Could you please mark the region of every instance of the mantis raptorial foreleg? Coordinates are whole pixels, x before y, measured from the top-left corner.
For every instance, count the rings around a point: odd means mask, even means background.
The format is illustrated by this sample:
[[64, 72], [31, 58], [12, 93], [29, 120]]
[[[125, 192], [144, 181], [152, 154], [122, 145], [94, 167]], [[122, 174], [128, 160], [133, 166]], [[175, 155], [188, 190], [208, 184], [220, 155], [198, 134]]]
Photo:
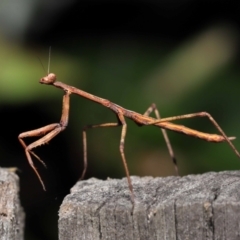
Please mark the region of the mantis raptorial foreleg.
[[[19, 140], [21, 144], [25, 150], [25, 153], [28, 161], [30, 165], [36, 174], [41, 183], [42, 186], [44, 190], [46, 190], [45, 186], [42, 180], [40, 175], [35, 167], [31, 157], [31, 154], [38, 160], [46, 167], [46, 164], [31, 150], [39, 146], [43, 145], [47, 143], [67, 127], [68, 121], [69, 110], [70, 92], [66, 91], [65, 95], [63, 97], [63, 103], [62, 114], [61, 118], [60, 123], [54, 123], [37, 129], [21, 133], [18, 137]], [[43, 136], [43, 137], [32, 143], [27, 146], [23, 140], [23, 138], [30, 137], [36, 137], [39, 136]]]

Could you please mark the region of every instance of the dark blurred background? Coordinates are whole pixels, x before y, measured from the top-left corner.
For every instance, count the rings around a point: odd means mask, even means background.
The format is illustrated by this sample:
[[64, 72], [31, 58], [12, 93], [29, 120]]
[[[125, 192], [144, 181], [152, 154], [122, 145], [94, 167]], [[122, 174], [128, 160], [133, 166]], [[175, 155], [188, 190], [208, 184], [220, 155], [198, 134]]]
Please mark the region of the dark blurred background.
[[[142, 113], [154, 102], [158, 107], [163, 117], [173, 116], [203, 111], [209, 112], [228, 135], [238, 137], [233, 143], [240, 150], [239, 110], [240, 64], [239, 44], [240, 22], [239, 12], [240, 2], [234, 1], [88, 1], [60, 1], [2, 0], [0, 4], [0, 109], [1, 123], [0, 146], [0, 159], [2, 167], [15, 167], [19, 169], [21, 201], [26, 213], [25, 239], [57, 239], [58, 209], [63, 199], [78, 179], [82, 170], [82, 127], [87, 124], [113, 122], [117, 119], [112, 112], [95, 103], [74, 95], [71, 96], [70, 118], [68, 128], [49, 143], [34, 150], [47, 164], [47, 169], [33, 159], [45, 183], [47, 189], [45, 193], [28, 163], [23, 149], [17, 139], [19, 133], [60, 121], [63, 91], [54, 87], [38, 84], [39, 79], [47, 74], [49, 46], [52, 47], [50, 72], [57, 73], [58, 80], [114, 102], [126, 108]], [[125, 151], [131, 175], [144, 176], [161, 176], [174, 175], [174, 169], [160, 130], [154, 127], [139, 127], [128, 120], [128, 128], [125, 145]], [[227, 143], [215, 144], [168, 131], [177, 158], [181, 175], [235, 169], [240, 169], [240, 162]], [[88, 154], [89, 166], [86, 178], [93, 177], [104, 179], [108, 177], [121, 178], [125, 176], [119, 152], [119, 144], [121, 128], [104, 128], [88, 130]], [[205, 132], [216, 133], [217, 131], [208, 119], [196, 118], [176, 122]], [[28, 144], [38, 138], [25, 139]]]

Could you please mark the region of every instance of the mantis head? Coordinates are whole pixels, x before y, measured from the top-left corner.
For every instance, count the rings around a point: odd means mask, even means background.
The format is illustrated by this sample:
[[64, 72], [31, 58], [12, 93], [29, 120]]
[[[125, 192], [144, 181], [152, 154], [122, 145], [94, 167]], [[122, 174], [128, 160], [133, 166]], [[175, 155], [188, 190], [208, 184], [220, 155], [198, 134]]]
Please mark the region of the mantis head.
[[40, 79], [40, 81], [38, 81], [42, 84], [46, 84], [49, 85], [53, 84], [56, 80], [56, 75], [53, 73], [49, 73], [48, 75]]

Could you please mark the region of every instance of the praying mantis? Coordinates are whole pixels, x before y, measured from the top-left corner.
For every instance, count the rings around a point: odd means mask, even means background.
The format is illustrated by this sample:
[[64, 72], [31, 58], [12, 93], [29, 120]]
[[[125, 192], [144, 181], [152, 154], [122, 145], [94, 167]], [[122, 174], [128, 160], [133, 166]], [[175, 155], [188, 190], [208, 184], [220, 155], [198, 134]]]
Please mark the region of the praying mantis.
[[[46, 167], [45, 163], [33, 152], [33, 149], [47, 143], [66, 128], [68, 124], [70, 101], [70, 95], [75, 94], [82, 97], [99, 104], [109, 109], [114, 112], [117, 118], [117, 122], [92, 125], [87, 125], [82, 129], [83, 145], [83, 156], [84, 166], [81, 179], [83, 179], [87, 169], [87, 130], [92, 128], [107, 127], [122, 127], [119, 148], [123, 165], [126, 173], [129, 188], [131, 195], [131, 200], [134, 204], [134, 198], [133, 187], [128, 168], [124, 150], [124, 145], [127, 129], [125, 118], [128, 118], [132, 120], [139, 126], [147, 126], [151, 125], [162, 129], [163, 134], [171, 157], [174, 164], [176, 172], [178, 173], [177, 163], [170, 142], [166, 133], [165, 129], [177, 132], [194, 137], [196, 137], [211, 142], [222, 142], [226, 141], [240, 159], [240, 155], [236, 148], [231, 141], [235, 139], [235, 137], [227, 137], [227, 136], [219, 125], [209, 113], [205, 112], [201, 112], [164, 118], [161, 119], [155, 104], [151, 105], [144, 114], [141, 114], [124, 108], [106, 99], [94, 95], [74, 87], [58, 81], [54, 73], [49, 73], [48, 75], [40, 79], [40, 84], [51, 85], [64, 91], [61, 119], [59, 123], [50, 124], [40, 128], [19, 134], [18, 138], [23, 148], [24, 148], [27, 159], [31, 167], [37, 176], [44, 190], [46, 190], [44, 183], [40, 175], [34, 165], [31, 155], [39, 161]], [[172, 121], [182, 119], [193, 118], [195, 117], [207, 117], [214, 126], [218, 130], [219, 134], [212, 134], [201, 132], [184, 126], [172, 123]], [[37, 136], [42, 136], [41, 138], [27, 146], [23, 139], [27, 137], [34, 137]], [[155, 112], [156, 118], [148, 116], [154, 111]]]

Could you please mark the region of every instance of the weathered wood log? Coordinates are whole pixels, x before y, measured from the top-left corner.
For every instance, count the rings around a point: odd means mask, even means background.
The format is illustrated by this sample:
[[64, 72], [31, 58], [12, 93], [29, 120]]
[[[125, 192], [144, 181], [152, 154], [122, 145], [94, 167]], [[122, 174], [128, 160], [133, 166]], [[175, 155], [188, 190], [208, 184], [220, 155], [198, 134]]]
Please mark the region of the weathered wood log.
[[181, 177], [154, 178], [150, 177], [131, 177], [133, 183], [135, 198], [135, 205], [133, 211], [128, 187], [126, 179], [119, 180], [111, 179], [104, 181], [94, 179], [90, 179], [86, 181], [79, 181], [71, 190], [71, 194], [66, 196], [61, 206], [59, 214], [59, 240], [79, 239], [86, 240], [111, 239], [131, 240], [142, 239], [193, 240], [208, 240], [212, 239], [231, 240], [240, 239], [240, 171], [225, 171], [227, 172], [215, 173], [213, 172], [200, 175], [192, 175]]
[[25, 216], [22, 208], [20, 204], [19, 195], [19, 181], [18, 176], [14, 173], [14, 169], [0, 168], [0, 240], [20, 240], [24, 239], [24, 222]]

